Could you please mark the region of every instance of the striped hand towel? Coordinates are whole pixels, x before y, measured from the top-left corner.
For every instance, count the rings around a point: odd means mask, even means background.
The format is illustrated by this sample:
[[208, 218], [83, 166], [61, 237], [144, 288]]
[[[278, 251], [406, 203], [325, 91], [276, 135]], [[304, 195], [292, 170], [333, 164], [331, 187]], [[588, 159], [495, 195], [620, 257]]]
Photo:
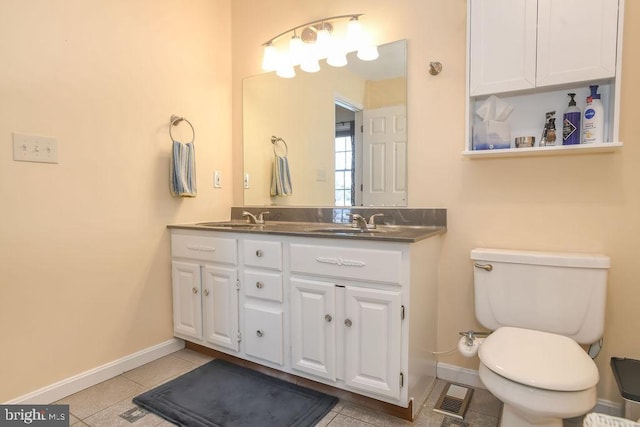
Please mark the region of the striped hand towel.
[[195, 167], [195, 154], [193, 142], [185, 144], [174, 140], [173, 145], [173, 153], [171, 162], [170, 181], [170, 188], [172, 196], [177, 197], [195, 197], [197, 192], [196, 186]]
[[287, 156], [275, 155], [272, 172], [271, 193], [272, 196], [288, 196], [292, 194], [292, 188], [290, 172]]

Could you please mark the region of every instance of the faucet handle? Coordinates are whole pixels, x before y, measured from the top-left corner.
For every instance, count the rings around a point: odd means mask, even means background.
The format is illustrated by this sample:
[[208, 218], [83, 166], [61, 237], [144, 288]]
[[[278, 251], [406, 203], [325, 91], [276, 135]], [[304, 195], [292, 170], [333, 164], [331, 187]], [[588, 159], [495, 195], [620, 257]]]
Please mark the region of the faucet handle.
[[257, 218], [251, 213], [247, 211], [243, 211], [241, 215], [247, 218], [247, 222], [252, 224], [256, 224], [257, 222]]
[[378, 217], [384, 217], [384, 214], [382, 213], [378, 213], [370, 216], [368, 222], [369, 225], [375, 225], [375, 218]]
[[258, 220], [260, 223], [264, 223], [264, 215], [268, 215], [271, 213], [268, 211], [263, 211], [265, 212], [260, 212], [258, 216]]

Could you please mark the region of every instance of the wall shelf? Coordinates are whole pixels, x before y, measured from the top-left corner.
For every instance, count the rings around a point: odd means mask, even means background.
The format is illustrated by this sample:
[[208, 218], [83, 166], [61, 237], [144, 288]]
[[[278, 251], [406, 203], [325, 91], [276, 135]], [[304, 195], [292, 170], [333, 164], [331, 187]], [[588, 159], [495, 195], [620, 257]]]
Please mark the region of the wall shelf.
[[467, 157], [473, 159], [508, 157], [528, 157], [547, 156], [570, 155], [584, 154], [605, 153], [611, 153], [619, 150], [623, 147], [623, 142], [609, 142], [611, 143], [591, 144], [561, 145], [546, 147], [516, 148], [488, 150], [465, 150], [462, 154]]

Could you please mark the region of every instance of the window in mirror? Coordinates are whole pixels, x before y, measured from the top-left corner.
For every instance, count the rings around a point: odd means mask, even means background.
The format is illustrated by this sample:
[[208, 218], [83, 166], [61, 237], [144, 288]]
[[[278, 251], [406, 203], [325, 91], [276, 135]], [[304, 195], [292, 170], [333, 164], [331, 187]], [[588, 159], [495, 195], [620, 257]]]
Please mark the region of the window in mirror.
[[335, 206], [355, 206], [355, 134], [354, 136], [355, 121], [350, 121], [336, 123], [335, 152]]

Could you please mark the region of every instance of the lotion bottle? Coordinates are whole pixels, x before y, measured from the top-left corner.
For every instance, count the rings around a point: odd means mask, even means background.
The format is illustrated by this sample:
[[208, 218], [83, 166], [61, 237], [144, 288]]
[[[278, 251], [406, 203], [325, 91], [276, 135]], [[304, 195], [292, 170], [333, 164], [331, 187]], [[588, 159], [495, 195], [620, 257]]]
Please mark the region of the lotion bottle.
[[587, 104], [584, 110], [583, 117], [583, 128], [582, 143], [584, 144], [597, 143], [604, 143], [604, 110], [600, 96], [597, 92], [598, 88], [598, 85], [590, 85], [591, 94], [587, 99]]
[[581, 126], [580, 126], [582, 111], [576, 106], [575, 93], [567, 93], [571, 98], [563, 117], [563, 145], [571, 145], [580, 144], [581, 140], [580, 139]]

